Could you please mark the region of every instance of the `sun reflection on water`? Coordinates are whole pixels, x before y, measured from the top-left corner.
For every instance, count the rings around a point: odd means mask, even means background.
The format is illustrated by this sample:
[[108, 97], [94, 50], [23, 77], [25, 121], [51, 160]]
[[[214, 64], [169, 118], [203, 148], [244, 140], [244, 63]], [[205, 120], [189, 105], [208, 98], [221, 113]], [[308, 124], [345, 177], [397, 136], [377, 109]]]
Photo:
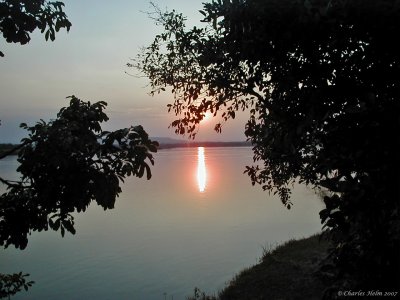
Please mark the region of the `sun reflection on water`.
[[197, 180], [200, 193], [205, 191], [206, 183], [206, 167], [205, 162], [204, 147], [198, 147], [198, 157], [197, 176]]

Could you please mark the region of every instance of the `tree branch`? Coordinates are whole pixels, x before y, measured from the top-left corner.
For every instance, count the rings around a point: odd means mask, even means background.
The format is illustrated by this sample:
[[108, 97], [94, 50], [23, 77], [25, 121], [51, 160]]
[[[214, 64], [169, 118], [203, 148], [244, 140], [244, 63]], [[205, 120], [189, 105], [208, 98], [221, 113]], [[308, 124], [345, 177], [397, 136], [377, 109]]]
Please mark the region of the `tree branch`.
[[22, 183], [17, 181], [14, 181], [6, 180], [0, 177], [0, 182], [1, 182], [8, 186], [9, 187], [14, 187], [18, 188], [22, 186]]
[[0, 159], [2, 159], [12, 154], [20, 149], [28, 143], [23, 143], [15, 147], [14, 148], [4, 152], [0, 154]]

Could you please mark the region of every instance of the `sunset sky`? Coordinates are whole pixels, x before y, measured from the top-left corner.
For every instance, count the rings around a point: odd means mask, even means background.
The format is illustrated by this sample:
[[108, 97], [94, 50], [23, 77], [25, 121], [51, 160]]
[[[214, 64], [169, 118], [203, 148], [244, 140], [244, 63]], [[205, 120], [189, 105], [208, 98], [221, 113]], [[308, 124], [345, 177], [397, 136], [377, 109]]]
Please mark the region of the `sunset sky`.
[[[167, 113], [166, 104], [172, 101], [171, 94], [162, 94], [152, 98], [149, 94], [148, 79], [126, 75], [125, 71], [136, 76], [136, 71], [125, 66], [129, 59], [135, 57], [142, 46], [148, 45], [160, 30], [145, 13], [152, 10], [149, 1], [129, 0], [65, 0], [65, 10], [73, 26], [68, 34], [64, 31], [57, 33], [55, 42], [46, 42], [43, 35], [37, 31], [31, 36], [32, 40], [28, 45], [8, 44], [1, 38], [0, 49], [6, 56], [0, 59], [0, 143], [8, 142], [17, 143], [26, 134], [18, 127], [21, 122], [33, 124], [40, 119], [48, 120], [55, 117], [60, 108], [68, 105], [67, 96], [74, 95], [83, 100], [94, 102], [105, 101], [109, 104], [106, 112], [111, 120], [105, 124], [104, 128], [109, 130], [141, 124], [151, 136], [179, 138], [168, 126], [175, 116]], [[215, 133], [212, 129], [216, 121], [208, 120], [202, 124], [198, 136], [198, 140], [209, 140], [234, 141], [245, 140], [244, 131], [245, 115], [238, 119], [225, 125], [222, 134]], [[162, 9], [174, 9], [183, 13], [188, 17], [188, 24], [196, 24], [203, 16], [198, 12], [202, 7], [201, 1], [189, 0], [160, 0], [154, 2]]]

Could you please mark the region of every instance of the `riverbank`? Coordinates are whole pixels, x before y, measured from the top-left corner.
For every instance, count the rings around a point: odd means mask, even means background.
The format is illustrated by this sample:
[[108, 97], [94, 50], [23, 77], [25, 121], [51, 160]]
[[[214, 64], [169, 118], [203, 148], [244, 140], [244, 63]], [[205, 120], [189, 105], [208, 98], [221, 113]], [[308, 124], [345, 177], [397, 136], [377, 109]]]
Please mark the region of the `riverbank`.
[[273, 250], [266, 250], [259, 263], [241, 272], [233, 278], [223, 290], [219, 292], [219, 296], [207, 296], [198, 290], [195, 291], [194, 295], [188, 298], [188, 300], [231, 300], [282, 299], [321, 299], [325, 289], [327, 288], [327, 283], [321, 278], [319, 269], [329, 247], [329, 242], [324, 239], [319, 235], [315, 235], [308, 238], [297, 240], [291, 240], [279, 246]]

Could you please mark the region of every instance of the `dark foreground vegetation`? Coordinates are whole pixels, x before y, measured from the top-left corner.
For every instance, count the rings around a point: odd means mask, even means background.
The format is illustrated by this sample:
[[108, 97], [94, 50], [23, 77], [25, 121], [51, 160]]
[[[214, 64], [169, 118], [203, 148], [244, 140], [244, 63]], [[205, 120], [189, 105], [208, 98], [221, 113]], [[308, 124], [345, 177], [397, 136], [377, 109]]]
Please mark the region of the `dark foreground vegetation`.
[[245, 169], [253, 184], [259, 184], [265, 190], [277, 193], [288, 210], [292, 207], [290, 194], [294, 181], [327, 189], [328, 193], [324, 198], [325, 207], [320, 213], [321, 222], [328, 231], [333, 245], [331, 253], [334, 263], [330, 267], [335, 279], [325, 297], [336, 298], [339, 290], [373, 290], [392, 291], [400, 288], [400, 193], [399, 189], [400, 109], [400, 46], [393, 37], [400, 36], [400, 1], [392, 0], [243, 0], [228, 1], [216, 0], [204, 3], [201, 13], [202, 26], [188, 27], [184, 16], [175, 11], [162, 11], [158, 8], [152, 16], [163, 29], [131, 65], [148, 76], [153, 93], [171, 91], [174, 98], [167, 107], [178, 117], [170, 124], [178, 134], [196, 136], [198, 126], [205, 115], [211, 113], [217, 118], [216, 131], [221, 132], [223, 123], [235, 118], [238, 111], [247, 111], [249, 116], [244, 129], [246, 137], [252, 144], [255, 164]]
[[305, 239], [288, 241], [272, 250], [266, 250], [259, 263], [241, 272], [216, 296], [207, 295], [196, 288], [193, 295], [187, 298], [190, 300], [259, 300], [263, 299], [267, 300], [272, 299], [290, 300], [294, 299], [303, 300], [303, 299], [316, 300], [322, 299], [325, 291], [328, 288], [330, 281], [329, 273], [324, 274], [321, 270], [321, 266], [325, 263], [326, 256], [329, 246], [329, 242], [320, 235], [315, 235]]

